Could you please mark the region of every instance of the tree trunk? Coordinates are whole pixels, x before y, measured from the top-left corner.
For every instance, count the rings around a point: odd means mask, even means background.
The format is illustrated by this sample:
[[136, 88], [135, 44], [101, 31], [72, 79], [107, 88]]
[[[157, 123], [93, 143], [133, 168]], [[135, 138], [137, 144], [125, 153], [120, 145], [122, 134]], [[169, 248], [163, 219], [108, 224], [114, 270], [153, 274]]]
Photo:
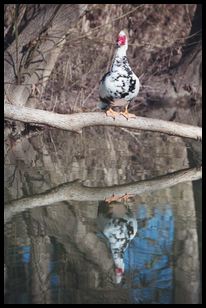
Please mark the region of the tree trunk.
[[[19, 12], [14, 21], [15, 35], [11, 38], [4, 37], [7, 42], [10, 38], [11, 44], [5, 49], [5, 59], [4, 64], [5, 70], [4, 74], [5, 82], [5, 88], [6, 100], [16, 105], [25, 106], [30, 95], [35, 86], [38, 86], [38, 90], [46, 86], [49, 77], [53, 69], [59, 54], [65, 42], [65, 38], [72, 30], [81, 15], [85, 12], [87, 5], [81, 4], [63, 4], [59, 5], [55, 4], [27, 4], [22, 16]], [[19, 8], [16, 4], [15, 11]], [[20, 9], [25, 7], [20, 7]]]

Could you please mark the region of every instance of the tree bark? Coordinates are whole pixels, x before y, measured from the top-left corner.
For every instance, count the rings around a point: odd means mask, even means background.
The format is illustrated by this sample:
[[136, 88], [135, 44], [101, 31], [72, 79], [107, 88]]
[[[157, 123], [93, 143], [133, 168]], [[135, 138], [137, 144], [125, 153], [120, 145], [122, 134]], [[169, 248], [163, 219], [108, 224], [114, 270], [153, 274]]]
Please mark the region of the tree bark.
[[[54, 67], [65, 41], [66, 36], [85, 11], [88, 4], [26, 4], [26, 9], [25, 16], [21, 17], [22, 21], [20, 25], [19, 16], [14, 24], [16, 31], [16, 35], [6, 48], [4, 54], [4, 69], [5, 91], [8, 101], [13, 102], [17, 105], [25, 106], [32, 92], [32, 85], [38, 85], [38, 88], [45, 87]], [[8, 39], [6, 36], [5, 40], [6, 44]], [[25, 24], [22, 24], [25, 18]]]
[[23, 107], [7, 104], [5, 104], [5, 118], [16, 120], [28, 123], [45, 124], [57, 128], [81, 133], [82, 128], [86, 127], [99, 125], [108, 126], [112, 126], [125, 127], [143, 130], [155, 131], [177, 136], [190, 138], [198, 140], [202, 138], [202, 129], [198, 127], [177, 123], [155, 119], [140, 117], [132, 118], [128, 120], [119, 114], [115, 119], [108, 117], [102, 112], [97, 112], [79, 113], [67, 115], [64, 115], [42, 110], [27, 107]]

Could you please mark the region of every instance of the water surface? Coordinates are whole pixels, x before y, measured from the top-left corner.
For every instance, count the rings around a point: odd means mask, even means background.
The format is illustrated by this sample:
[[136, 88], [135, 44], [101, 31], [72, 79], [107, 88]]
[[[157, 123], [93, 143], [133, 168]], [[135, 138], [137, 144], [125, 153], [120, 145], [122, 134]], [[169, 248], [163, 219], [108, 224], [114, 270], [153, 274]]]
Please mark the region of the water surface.
[[[110, 205], [102, 207], [105, 198], [110, 197], [111, 187], [120, 188], [126, 184], [130, 185], [146, 179], [150, 179], [190, 167], [191, 163], [188, 158], [188, 150], [181, 138], [167, 136], [155, 133], [138, 133], [131, 131], [98, 127], [84, 130], [81, 136], [67, 132], [52, 130], [45, 131], [41, 134], [19, 140], [12, 148], [6, 147], [5, 164], [5, 196], [6, 202], [26, 197], [25, 205], [10, 213], [5, 221], [5, 257], [4, 261], [5, 279], [5, 303], [18, 304], [103, 304], [127, 303], [132, 304], [142, 303], [146, 304], [201, 303], [201, 208], [201, 181], [187, 181], [162, 189], [135, 194], [127, 201], [123, 201], [114, 206]], [[116, 283], [114, 260], [109, 239], [102, 232], [113, 214], [125, 224], [127, 211], [137, 223], [137, 231], [123, 252], [124, 274], [120, 283]], [[104, 188], [105, 195], [98, 199], [94, 193], [90, 199], [81, 190], [73, 197], [70, 184]], [[70, 187], [70, 193], [68, 199], [62, 192], [63, 185]], [[78, 178], [80, 182], [72, 182]]]

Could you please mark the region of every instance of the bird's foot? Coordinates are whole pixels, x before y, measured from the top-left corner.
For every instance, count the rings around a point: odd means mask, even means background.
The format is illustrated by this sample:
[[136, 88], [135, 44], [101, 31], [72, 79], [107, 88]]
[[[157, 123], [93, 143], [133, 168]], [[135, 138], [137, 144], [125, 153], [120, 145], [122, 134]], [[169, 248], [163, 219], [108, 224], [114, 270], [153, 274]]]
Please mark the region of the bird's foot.
[[109, 204], [115, 201], [118, 201], [120, 197], [119, 196], [115, 196], [114, 193], [111, 197], [105, 198], [105, 202]]
[[109, 117], [113, 117], [111, 118], [115, 119], [115, 116], [119, 115], [119, 113], [115, 111], [110, 108], [106, 111], [106, 115]]
[[124, 195], [120, 196], [116, 195], [118, 196], [115, 196], [114, 193], [111, 197], [105, 198], [105, 202], [107, 202], [109, 204], [115, 201], [119, 201], [120, 202], [124, 201], [128, 201], [129, 197], [130, 198], [135, 196], [132, 194], [125, 193]]
[[136, 118], [136, 115], [131, 113], [130, 114], [127, 110], [123, 112], [120, 112], [120, 115], [122, 115], [128, 120], [130, 118]]
[[132, 194], [125, 193], [125, 194], [119, 197], [119, 201], [128, 201], [129, 199], [130, 198], [135, 196]]

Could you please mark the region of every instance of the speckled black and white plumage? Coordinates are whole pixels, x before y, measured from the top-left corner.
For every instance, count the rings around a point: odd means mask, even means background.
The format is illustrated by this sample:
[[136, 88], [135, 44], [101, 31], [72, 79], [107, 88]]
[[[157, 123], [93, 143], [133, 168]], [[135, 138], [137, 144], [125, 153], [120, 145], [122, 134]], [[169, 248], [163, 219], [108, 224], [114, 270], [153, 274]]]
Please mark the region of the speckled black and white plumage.
[[[105, 74], [100, 82], [99, 94], [103, 109], [109, 108], [115, 106], [121, 107], [122, 106], [127, 106], [138, 94], [140, 86], [139, 80], [132, 70], [129, 64], [127, 59], [126, 52], [128, 47], [127, 38], [125, 32], [121, 31], [119, 34], [117, 43], [117, 48], [112, 65], [110, 71]], [[126, 39], [122, 41], [119, 38], [123, 38], [122, 37]], [[116, 105], [115, 102], [116, 98], [118, 100]]]
[[[110, 247], [115, 267], [116, 275], [116, 283], [120, 283], [122, 279], [124, 272], [124, 253], [132, 239], [134, 238], [137, 232], [138, 227], [136, 218], [134, 217], [132, 212], [125, 205], [121, 203], [116, 203], [114, 202], [111, 208], [106, 202], [101, 202], [98, 209], [98, 220], [99, 226], [101, 230], [104, 235], [108, 240]], [[117, 213], [120, 209], [121, 213]]]

